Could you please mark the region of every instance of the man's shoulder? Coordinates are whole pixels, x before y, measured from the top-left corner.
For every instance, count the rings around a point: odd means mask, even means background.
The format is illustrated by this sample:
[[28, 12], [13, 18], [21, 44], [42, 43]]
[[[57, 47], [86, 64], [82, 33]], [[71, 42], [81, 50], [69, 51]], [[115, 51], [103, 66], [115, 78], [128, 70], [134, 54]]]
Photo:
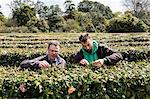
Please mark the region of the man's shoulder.
[[47, 59], [45, 58], [49, 55], [44, 55], [40, 56], [34, 59], [34, 60], [38, 60]]
[[59, 55], [58, 57], [58, 61], [65, 61], [65, 59], [61, 56], [63, 55]]
[[105, 44], [98, 44], [99, 49], [100, 48], [107, 47], [107, 45]]
[[64, 68], [66, 64], [66, 63], [65, 59], [60, 56], [58, 56], [57, 61], [58, 66], [60, 64], [63, 66], [60, 66]]

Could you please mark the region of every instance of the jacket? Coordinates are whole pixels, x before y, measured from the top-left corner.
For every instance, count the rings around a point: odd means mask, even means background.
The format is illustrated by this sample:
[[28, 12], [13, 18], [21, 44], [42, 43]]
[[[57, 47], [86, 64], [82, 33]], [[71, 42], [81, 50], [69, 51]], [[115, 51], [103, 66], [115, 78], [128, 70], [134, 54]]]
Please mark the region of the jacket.
[[55, 61], [50, 60], [48, 59], [48, 55], [44, 55], [39, 57], [38, 57], [31, 60], [25, 60], [20, 63], [21, 68], [29, 68], [27, 67], [32, 68], [40, 68], [39, 65], [39, 61], [43, 61], [44, 60], [48, 62], [51, 66], [56, 65], [62, 68], [65, 68], [66, 62], [64, 59], [59, 56], [57, 56], [59, 57], [55, 59]]
[[[115, 64], [122, 59], [124, 58], [122, 57], [121, 53], [118, 52], [113, 50], [113, 49], [107, 47], [103, 45], [100, 45], [99, 43], [97, 51], [96, 52], [96, 53], [98, 57], [98, 59], [104, 59], [104, 64], [109, 65], [114, 65]], [[74, 59], [75, 63], [79, 63], [82, 59], [86, 59], [84, 57], [84, 53], [82, 49], [74, 56]]]

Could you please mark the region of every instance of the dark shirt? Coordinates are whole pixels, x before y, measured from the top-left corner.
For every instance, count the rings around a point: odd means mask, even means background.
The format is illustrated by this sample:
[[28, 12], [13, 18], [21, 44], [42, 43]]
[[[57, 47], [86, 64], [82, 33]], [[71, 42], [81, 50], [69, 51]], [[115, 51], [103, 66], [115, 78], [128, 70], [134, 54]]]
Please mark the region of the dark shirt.
[[31, 60], [25, 60], [21, 62], [20, 66], [23, 68], [29, 68], [27, 67], [32, 68], [40, 68], [39, 65], [39, 61], [44, 61], [44, 60], [48, 62], [51, 66], [55, 65], [56, 66], [57, 64], [58, 67], [65, 68], [66, 62], [64, 59], [59, 56], [53, 61], [48, 58], [48, 55], [43, 55], [45, 56], [42, 56], [35, 58]]
[[[121, 53], [118, 52], [113, 50], [113, 49], [107, 47], [103, 45], [98, 45], [98, 50], [96, 52], [99, 59], [104, 59], [104, 64], [109, 65], [114, 65], [115, 64], [122, 59], [124, 58], [122, 57]], [[81, 50], [75, 55], [74, 59], [75, 63], [79, 63], [82, 59], [84, 59], [83, 51]]]

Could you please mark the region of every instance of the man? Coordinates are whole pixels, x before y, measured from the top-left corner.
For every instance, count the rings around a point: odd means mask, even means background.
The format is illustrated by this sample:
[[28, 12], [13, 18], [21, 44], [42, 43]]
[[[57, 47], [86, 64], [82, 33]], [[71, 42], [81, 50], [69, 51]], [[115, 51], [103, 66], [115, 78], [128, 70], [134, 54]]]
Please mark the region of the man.
[[56, 65], [62, 68], [65, 68], [65, 64], [66, 64], [65, 60], [59, 56], [59, 54], [60, 46], [58, 41], [51, 41], [50, 43], [49, 41], [48, 48], [48, 54], [43, 56], [41, 56], [37, 58], [30, 60], [25, 60], [22, 62], [21, 62], [20, 66], [23, 68], [29, 68], [27, 67], [34, 68], [48, 68], [49, 66]]
[[[50, 43], [49, 41], [48, 48], [48, 54], [43, 56], [41, 56], [37, 58], [30, 60], [25, 60], [22, 62], [21, 62], [20, 66], [23, 68], [29, 68], [27, 67], [34, 68], [48, 68], [48, 67], [53, 65], [57, 66], [56, 65], [60, 67], [61, 68], [65, 68], [66, 63], [64, 59], [59, 56], [59, 54], [60, 46], [58, 41], [51, 41]], [[19, 87], [20, 91], [23, 93], [27, 91], [27, 88], [25, 84], [21, 84]]]
[[79, 38], [79, 40], [82, 46], [81, 50], [75, 55], [75, 62], [82, 64], [80, 65], [85, 65], [92, 64], [94, 66], [99, 68], [100, 67], [104, 64], [108, 65], [112, 65], [116, 64], [119, 60], [123, 59], [122, 55], [119, 53], [115, 51], [114, 50], [107, 47], [103, 45], [99, 45], [95, 40], [91, 40], [93, 39], [86, 33], [83, 33]]

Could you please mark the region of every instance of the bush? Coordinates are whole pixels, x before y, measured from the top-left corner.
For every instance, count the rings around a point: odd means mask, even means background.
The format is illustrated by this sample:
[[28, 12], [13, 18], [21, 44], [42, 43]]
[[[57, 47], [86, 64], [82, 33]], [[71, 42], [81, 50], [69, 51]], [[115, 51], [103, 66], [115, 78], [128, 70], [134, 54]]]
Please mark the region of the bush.
[[[35, 52], [30, 52], [30, 54], [26, 54], [22, 52], [21, 54], [19, 53], [11, 53], [7, 52], [9, 53], [1, 53], [0, 58], [0, 64], [4, 66], [9, 66], [7, 65], [11, 66], [15, 66], [13, 65], [19, 66], [20, 62], [24, 60], [25, 59], [32, 59], [41, 55], [44, 55], [45, 53], [46, 52], [41, 52], [33, 53]], [[143, 51], [145, 52], [134, 50], [129, 50], [125, 52], [121, 52], [123, 56], [124, 60], [131, 62], [134, 61], [141, 61], [148, 60], [149, 62], [150, 58], [150, 51]], [[74, 54], [72, 53], [73, 54], [69, 53], [63, 53], [62, 57], [68, 62], [66, 63], [73, 63], [73, 60]]]
[[90, 14], [88, 13], [78, 12], [74, 13], [77, 15], [75, 15], [75, 19], [78, 23], [79, 21], [79, 25], [82, 31], [92, 32], [96, 32], [96, 29], [92, 22], [92, 18]]
[[33, 26], [29, 27], [29, 29], [31, 33], [35, 33], [39, 32], [38, 28], [36, 27]]
[[74, 20], [70, 19], [69, 20], [68, 19], [64, 25], [64, 29], [62, 29], [66, 32], [72, 32], [72, 31], [76, 32], [80, 32], [81, 31], [81, 27], [80, 27], [78, 22]]
[[6, 26], [9, 27], [18, 27], [17, 24], [16, 20], [12, 19], [8, 19], [6, 22]]
[[4, 26], [6, 24], [4, 22], [0, 21], [0, 27]]
[[0, 28], [0, 33], [11, 33], [15, 32], [20, 33], [29, 33], [29, 32], [28, 28], [23, 26], [21, 27], [4, 27], [6, 26]]
[[[27, 69], [25, 70], [19, 70], [19, 68], [13, 67], [14, 68], [10, 67], [8, 68], [2, 67], [0, 69], [0, 96], [4, 98], [20, 98], [48, 98], [53, 99], [60, 98], [67, 99], [65, 98], [74, 99], [108, 99], [110, 98], [115, 99], [126, 99], [133, 98], [137, 99], [150, 98], [150, 66], [148, 66], [148, 64], [141, 62], [143, 63], [133, 63], [123, 62], [113, 67], [104, 67], [98, 70], [91, 69], [91, 66], [87, 67], [83, 67], [74, 65], [70, 66], [74, 68], [68, 68], [67, 70], [54, 67], [47, 69], [32, 71]], [[21, 84], [25, 84], [27, 91], [23, 93], [18, 89]]]
[[110, 32], [144, 32], [148, 31], [148, 27], [144, 22], [139, 20], [139, 19], [135, 17], [130, 14], [126, 14], [120, 17], [112, 18], [113, 19], [109, 20], [109, 24], [107, 26], [107, 31]]
[[39, 20], [38, 21], [35, 25], [40, 31], [45, 32], [49, 32], [49, 27], [47, 21], [43, 20], [45, 19], [42, 20], [43, 19]]

